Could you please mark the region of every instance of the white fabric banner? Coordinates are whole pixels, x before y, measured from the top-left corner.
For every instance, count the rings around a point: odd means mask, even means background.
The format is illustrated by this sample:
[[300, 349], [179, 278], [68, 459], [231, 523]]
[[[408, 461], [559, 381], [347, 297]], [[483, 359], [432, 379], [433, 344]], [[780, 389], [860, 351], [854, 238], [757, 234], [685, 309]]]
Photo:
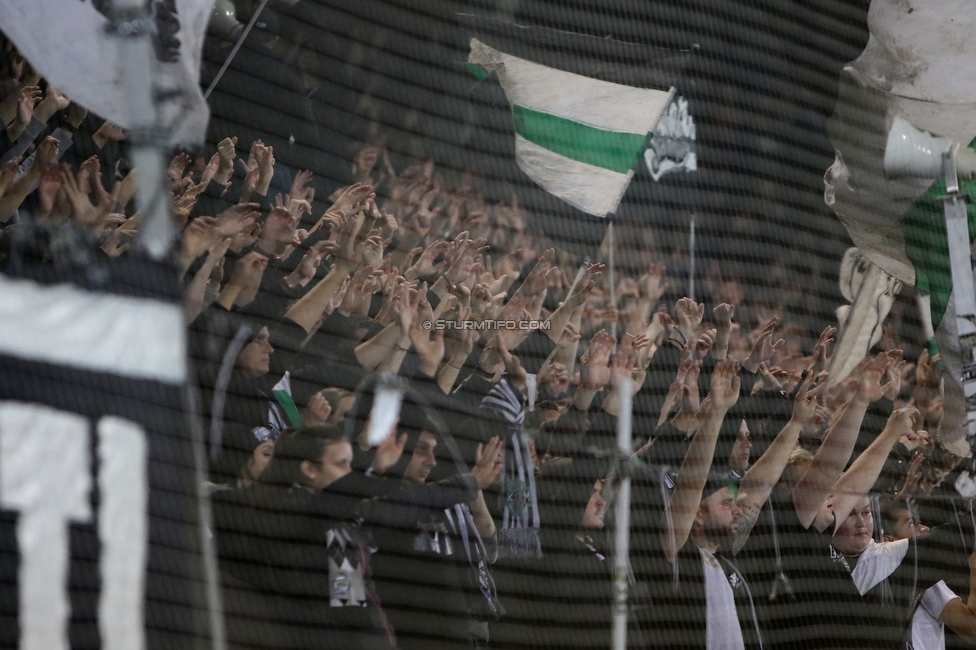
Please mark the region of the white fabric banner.
[[11, 279], [0, 274], [0, 352], [27, 360], [40, 361], [99, 372], [107, 372], [129, 377], [181, 384], [186, 377], [186, 348], [184, 315], [179, 305], [148, 299], [86, 291], [71, 285], [42, 285], [31, 280]]
[[[860, 251], [889, 274], [914, 285], [917, 273], [906, 253], [906, 243], [900, 220], [936, 179], [886, 178], [882, 164], [888, 132], [895, 117], [899, 116], [921, 130], [950, 138], [966, 146], [976, 137], [976, 65], [976, 14], [972, 0], [912, 0], [910, 8], [904, 0], [872, 0], [868, 16], [870, 39], [862, 54], [848, 65], [841, 76], [840, 98], [834, 115], [828, 123], [828, 131], [836, 149], [835, 163], [825, 174], [825, 201], [843, 222]], [[964, 452], [966, 406], [960, 378], [962, 362], [954, 306], [951, 298], [935, 336], [948, 371], [941, 441]]]
[[516, 134], [515, 139], [516, 162], [525, 173], [547, 191], [584, 212], [602, 217], [616, 210], [633, 176], [633, 171], [623, 174], [570, 159], [535, 144]]
[[[117, 41], [105, 31], [109, 21], [93, 5], [91, 0], [3, 0], [0, 4], [0, 28], [14, 43], [23, 56], [51, 83], [71, 98], [89, 110], [124, 127], [129, 125], [128, 113], [117, 69]], [[176, 36], [180, 41], [178, 61], [170, 63], [157, 61], [156, 86], [163, 91], [177, 91], [160, 105], [160, 124], [171, 129], [171, 140], [175, 143], [202, 142], [210, 114], [199, 86], [201, 53], [205, 33], [214, 0], [175, 0], [180, 28]]]
[[500, 51], [472, 38], [469, 61], [496, 73], [510, 103], [564, 118], [599, 129], [643, 135], [653, 131], [673, 94], [673, 90], [637, 88], [591, 78], [542, 65]]

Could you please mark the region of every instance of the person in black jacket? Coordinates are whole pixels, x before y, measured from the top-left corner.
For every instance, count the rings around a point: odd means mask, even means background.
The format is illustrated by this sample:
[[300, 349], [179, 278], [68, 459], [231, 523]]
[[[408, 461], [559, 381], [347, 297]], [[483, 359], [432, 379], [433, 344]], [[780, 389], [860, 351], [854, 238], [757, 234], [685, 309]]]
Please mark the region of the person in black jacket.
[[456, 474], [439, 482], [427, 484], [427, 478], [438, 463], [439, 449], [449, 448], [451, 460], [463, 467], [449, 434], [420, 409], [401, 412], [398, 431], [409, 433], [405, 453], [399, 464], [387, 472], [388, 476], [402, 477], [400, 490], [381, 498], [365, 502], [360, 510], [363, 521], [373, 529], [380, 550], [376, 557], [375, 572], [379, 594], [397, 635], [399, 648], [429, 649], [488, 646], [487, 620], [498, 616], [501, 611], [489, 566], [496, 556], [495, 528], [481, 492], [494, 481], [500, 470], [501, 441], [496, 437], [479, 450], [478, 459], [471, 471]]
[[605, 462], [580, 456], [565, 467], [550, 471], [539, 478], [542, 554], [539, 560], [522, 563], [522, 592], [506, 596], [508, 627], [518, 636], [509, 641], [508, 647], [531, 648], [606, 649], [611, 639], [612, 567], [608, 557], [603, 531], [605, 501], [603, 495], [606, 471]]
[[226, 490], [214, 494], [216, 537], [223, 575], [228, 637], [231, 647], [239, 648], [331, 650], [376, 649], [395, 645], [395, 635], [385, 618], [371, 581], [371, 555], [377, 550], [370, 536], [353, 521], [357, 501], [350, 503], [348, 482], [368, 479], [351, 474], [352, 448], [338, 428], [306, 428], [284, 433], [276, 446], [276, 455], [258, 484], [243, 490]]

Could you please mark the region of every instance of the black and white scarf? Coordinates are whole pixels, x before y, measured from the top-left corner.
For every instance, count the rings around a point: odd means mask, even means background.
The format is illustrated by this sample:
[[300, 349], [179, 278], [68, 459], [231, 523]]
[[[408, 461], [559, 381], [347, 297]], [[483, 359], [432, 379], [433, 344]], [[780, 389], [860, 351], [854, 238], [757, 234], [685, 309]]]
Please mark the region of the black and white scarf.
[[489, 553], [474, 522], [468, 504], [460, 503], [444, 511], [453, 533], [461, 539], [469, 566], [472, 585], [484, 598], [475, 608], [474, 614], [479, 618], [485, 620], [496, 620], [506, 613], [498, 598], [497, 591], [489, 566], [494, 559]]
[[499, 506], [502, 511], [502, 527], [498, 534], [499, 557], [538, 558], [542, 556], [541, 543], [539, 533], [540, 523], [537, 492], [528, 436], [524, 431], [525, 416], [521, 397], [503, 378], [482, 401], [482, 406], [503, 418], [509, 424], [509, 433], [504, 452], [501, 490], [499, 496]]

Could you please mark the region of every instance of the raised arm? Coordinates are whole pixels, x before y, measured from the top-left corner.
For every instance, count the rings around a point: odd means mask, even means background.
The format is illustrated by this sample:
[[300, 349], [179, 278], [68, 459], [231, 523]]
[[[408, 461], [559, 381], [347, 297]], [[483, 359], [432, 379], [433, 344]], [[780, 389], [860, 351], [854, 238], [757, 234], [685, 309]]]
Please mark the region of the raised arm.
[[890, 359], [886, 353], [881, 353], [864, 367], [856, 393], [845, 409], [837, 423], [828, 431], [810, 466], [798, 482], [793, 492], [793, 500], [797, 515], [802, 525], [807, 528], [814, 522], [831, 489], [843, 471], [852, 453], [864, 415], [869, 404], [883, 396], [888, 387], [880, 384]]
[[258, 289], [268, 264], [268, 258], [260, 253], [252, 251], [235, 263], [233, 274], [229, 282], [224, 285], [216, 302], [226, 310], [231, 310], [238, 301], [242, 295], [250, 295], [252, 300]]
[[[43, 172], [57, 161], [58, 147], [58, 141], [52, 137], [47, 137], [39, 146], [33, 160], [33, 164], [18, 178], [12, 182], [0, 198], [0, 224], [6, 223], [14, 214], [27, 196], [32, 192], [39, 182]], [[81, 221], [85, 215], [75, 214], [75, 219]]]
[[716, 335], [711, 349], [711, 353], [714, 359], [719, 360], [726, 358], [728, 352], [729, 340], [732, 328], [732, 319], [735, 309], [734, 305], [723, 303], [713, 309], [713, 317], [716, 324]]
[[602, 272], [605, 266], [601, 263], [595, 263], [588, 266], [574, 290], [548, 318], [549, 329], [545, 331], [553, 341], [558, 341], [568, 323], [575, 320], [575, 326], [579, 327], [582, 314], [580, 310], [594, 286], [594, 281]]
[[230, 239], [224, 239], [211, 244], [208, 250], [208, 255], [190, 283], [184, 291], [184, 312], [188, 323], [193, 321], [203, 310], [205, 306], [205, 296], [206, 288], [212, 272], [218, 261], [222, 260], [230, 244]]
[[835, 521], [839, 523], [843, 522], [861, 499], [865, 497], [876, 482], [891, 449], [901, 436], [911, 433], [915, 423], [921, 416], [919, 411], [913, 405], [893, 412], [883, 430], [861, 455], [852, 463], [850, 467], [834, 484], [832, 506]]
[[394, 297], [392, 308], [396, 316], [396, 320], [375, 336], [356, 347], [355, 354], [361, 365], [368, 370], [381, 369], [388, 372], [398, 372], [405, 356], [411, 345], [408, 333], [417, 317], [417, 311], [421, 296], [421, 292], [402, 284]]
[[718, 363], [712, 375], [712, 385], [707, 400], [702, 403], [700, 411], [704, 413], [704, 421], [695, 434], [679, 471], [674, 490], [670, 498], [673, 528], [670, 532], [666, 522], [662, 522], [661, 543], [668, 560], [673, 562], [677, 556], [677, 552], [687, 541], [699, 506], [714, 454], [717, 437], [726, 413], [736, 402], [739, 393], [738, 362], [728, 359]]
[[417, 354], [418, 368], [423, 374], [430, 378], [435, 378], [439, 367], [445, 353], [444, 330], [431, 331], [429, 323], [434, 323], [433, 311], [426, 295], [426, 284], [423, 284], [419, 293], [419, 302], [417, 316], [408, 331], [409, 340]]
[[603, 328], [595, 334], [591, 340], [588, 348], [580, 362], [580, 383], [574, 395], [574, 408], [584, 412], [588, 411], [597, 393], [605, 387], [611, 378], [610, 359], [616, 340]]
[[320, 316], [341, 286], [346, 277], [357, 267], [362, 248], [356, 246], [356, 235], [362, 220], [355, 218], [345, 217], [338, 233], [339, 250], [336, 255], [336, 260], [330, 272], [290, 308], [285, 316], [309, 332], [313, 330]]
[[[526, 318], [533, 320], [538, 319], [547, 292], [549, 272], [553, 269], [553, 264], [555, 257], [555, 251], [551, 248], [538, 257], [536, 265], [531, 271], [506, 305], [518, 304], [527, 314]], [[515, 349], [528, 334], [530, 330], [520, 330], [516, 329], [500, 331], [506, 349]], [[520, 313], [514, 320], [520, 320], [524, 317]]]
[[[370, 371], [374, 370], [385, 362], [396, 356], [398, 349], [405, 353], [409, 348], [409, 339], [402, 332], [399, 323], [393, 323], [382, 330], [375, 336], [356, 346], [354, 353], [361, 366], [365, 369]], [[402, 354], [399, 360], [402, 364]]]
[[966, 639], [970, 644], [976, 644], [976, 551], [969, 558], [970, 586], [968, 598], [965, 604], [961, 599], [957, 598], [949, 601], [943, 609], [939, 618], [943, 623], [951, 628], [955, 632]]
[[449, 315], [454, 319], [455, 327], [445, 333], [445, 361], [437, 376], [437, 383], [445, 395], [450, 393], [474, 347], [479, 333], [475, 330], [462, 329], [463, 323], [471, 319], [471, 309], [459, 304]]
[[479, 442], [476, 453], [476, 461], [470, 472], [478, 486], [477, 497], [468, 504], [479, 535], [483, 538], [489, 538], [495, 535], [496, 529], [494, 521], [488, 509], [482, 492], [495, 482], [502, 468], [502, 454], [505, 443], [497, 436], [490, 439], [485, 445]]
[[816, 411], [817, 397], [823, 389], [825, 384], [812, 388], [813, 376], [809, 376], [805, 381], [796, 395], [791, 419], [775, 438], [766, 451], [745, 474], [739, 488], [736, 504], [742, 509], [742, 518], [739, 523], [734, 548], [737, 553], [748, 539], [759, 513], [782, 474], [796, 445], [801, 430], [812, 418]]

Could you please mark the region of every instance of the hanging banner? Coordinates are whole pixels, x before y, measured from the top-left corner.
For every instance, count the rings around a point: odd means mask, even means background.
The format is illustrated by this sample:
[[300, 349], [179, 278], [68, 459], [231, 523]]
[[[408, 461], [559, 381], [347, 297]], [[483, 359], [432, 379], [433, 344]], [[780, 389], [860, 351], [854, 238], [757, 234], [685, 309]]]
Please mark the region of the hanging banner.
[[[899, 119], [923, 131], [971, 146], [976, 138], [976, 71], [970, 63], [976, 59], [976, 43], [970, 38], [976, 27], [976, 15], [966, 0], [916, 0], [909, 11], [899, 0], [873, 0], [868, 15], [870, 39], [862, 54], [846, 66], [841, 76], [838, 103], [827, 129], [836, 150], [835, 162], [825, 173], [825, 201], [841, 219], [859, 250], [887, 273], [930, 294], [932, 319], [947, 375], [942, 441], [958, 452], [969, 451], [964, 439], [967, 407], [961, 383], [962, 360], [951, 297], [952, 279], [942, 198], [946, 193], [944, 180], [937, 178], [889, 178], [884, 169], [885, 150], [892, 125]], [[976, 232], [976, 206], [969, 204], [970, 242]], [[976, 181], [960, 180], [962, 192], [976, 196]]]
[[6, 569], [0, 569], [0, 646], [25, 650], [68, 650], [73, 647], [139, 650], [166, 647], [203, 647], [208, 617], [204, 595], [195, 471], [183, 400], [186, 365], [185, 327], [175, 272], [171, 268], [132, 256], [84, 267], [65, 264], [53, 269], [20, 264], [17, 277], [0, 274], [0, 549]]
[[[94, 0], [13, 0], [0, 3], [0, 28], [43, 77], [72, 99], [89, 110], [125, 128], [129, 125], [128, 109], [118, 72], [118, 41], [106, 31], [110, 22], [103, 13], [105, 3]], [[158, 103], [160, 123], [167, 129], [172, 144], [203, 142], [210, 114], [199, 87], [201, 53], [207, 25], [214, 0], [156, 0], [153, 4], [156, 53], [156, 86], [162, 100]]]

